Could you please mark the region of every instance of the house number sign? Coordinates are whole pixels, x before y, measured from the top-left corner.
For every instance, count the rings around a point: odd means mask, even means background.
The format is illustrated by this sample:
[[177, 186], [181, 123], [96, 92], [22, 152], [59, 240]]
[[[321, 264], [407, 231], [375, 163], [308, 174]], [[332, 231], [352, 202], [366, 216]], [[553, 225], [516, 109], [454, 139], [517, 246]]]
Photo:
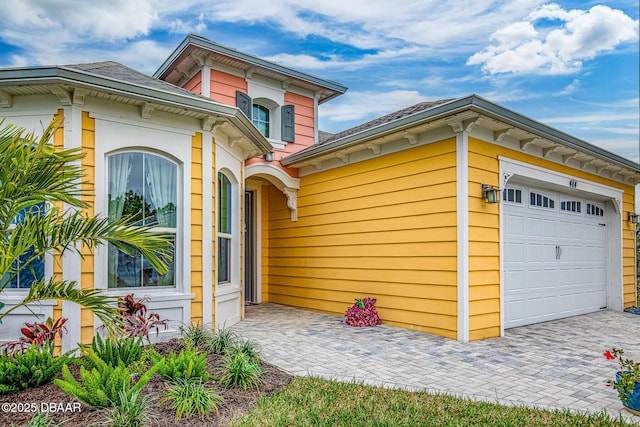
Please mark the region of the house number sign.
[[570, 188], [576, 188], [577, 186], [577, 180], [573, 180], [573, 179], [569, 181], [569, 184]]

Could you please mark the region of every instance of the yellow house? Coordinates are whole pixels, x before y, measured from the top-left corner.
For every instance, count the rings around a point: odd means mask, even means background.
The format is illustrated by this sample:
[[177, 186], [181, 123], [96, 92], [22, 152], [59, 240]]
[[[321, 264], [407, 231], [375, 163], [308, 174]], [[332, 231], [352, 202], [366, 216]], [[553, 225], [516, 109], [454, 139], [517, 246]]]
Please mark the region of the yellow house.
[[[347, 91], [344, 86], [190, 35], [176, 49], [151, 78], [112, 62], [60, 67], [0, 70], [0, 115], [34, 130], [57, 114], [64, 116], [65, 126], [56, 136], [58, 145], [84, 147], [88, 154], [85, 162], [94, 191], [94, 213], [119, 216], [124, 208], [112, 200], [142, 195], [153, 210], [174, 203], [176, 214], [156, 216], [162, 228], [176, 234], [176, 253], [172, 277], [162, 277], [106, 248], [92, 257], [64, 259], [61, 266], [50, 259], [44, 274], [60, 274], [114, 294], [130, 293], [150, 297], [150, 308], [173, 321], [167, 337], [181, 324], [196, 320], [222, 328], [242, 320], [245, 304], [273, 302], [342, 316], [357, 297], [374, 296], [382, 322], [466, 341], [500, 336], [508, 328], [606, 309], [620, 310], [635, 304], [635, 238], [629, 215], [634, 209], [634, 186], [640, 182], [640, 165], [474, 95], [421, 103], [333, 135], [318, 131], [318, 106]], [[88, 341], [98, 325], [92, 317], [76, 306], [39, 307], [42, 312], [82, 319], [66, 342]], [[172, 188], [159, 196], [146, 197], [145, 188]], [[3, 298], [19, 297], [20, 289], [7, 289]], [[25, 312], [11, 321], [17, 325], [25, 320]]]

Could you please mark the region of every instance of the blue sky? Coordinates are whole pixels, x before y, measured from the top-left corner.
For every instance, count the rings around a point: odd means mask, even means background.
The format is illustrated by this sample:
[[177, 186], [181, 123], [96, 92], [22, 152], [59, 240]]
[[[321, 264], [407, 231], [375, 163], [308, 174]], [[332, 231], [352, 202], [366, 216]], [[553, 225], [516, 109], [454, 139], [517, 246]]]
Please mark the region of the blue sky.
[[474, 93], [634, 161], [640, 161], [639, 124], [639, 65], [638, 0], [597, 1], [479, 0], [472, 2], [457, 0], [268, 0], [93, 0], [80, 7], [76, 0], [22, 0], [3, 10], [3, 21], [0, 25], [0, 67], [65, 64], [112, 59], [151, 75], [187, 33], [195, 33], [222, 44], [349, 86], [347, 94], [320, 106], [320, 129], [336, 132], [421, 101], [464, 96]]

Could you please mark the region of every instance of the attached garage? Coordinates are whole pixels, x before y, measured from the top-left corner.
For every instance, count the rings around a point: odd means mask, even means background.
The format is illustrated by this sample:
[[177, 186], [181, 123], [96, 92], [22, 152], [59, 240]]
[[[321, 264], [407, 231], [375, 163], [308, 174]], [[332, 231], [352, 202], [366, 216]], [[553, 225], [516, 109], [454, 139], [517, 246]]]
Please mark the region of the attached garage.
[[374, 296], [383, 322], [466, 341], [502, 336], [506, 329], [608, 309], [619, 311], [636, 303], [634, 226], [629, 219], [634, 205], [635, 185], [640, 182], [640, 165], [472, 95], [466, 98], [416, 105], [333, 136], [321, 143], [282, 159], [284, 166], [297, 169], [300, 181], [296, 222], [285, 221], [285, 199], [265, 201], [270, 210], [262, 216], [270, 218], [263, 254], [269, 253], [263, 278], [270, 301], [342, 315], [355, 297]]
[[511, 185], [503, 190], [503, 209], [505, 256], [504, 262], [505, 278], [505, 328], [552, 320], [591, 312], [606, 308], [606, 249], [604, 213], [606, 208], [603, 203], [573, 194], [550, 191], [533, 187]]
[[514, 161], [503, 159], [501, 163], [507, 178], [501, 193], [503, 313], [503, 329], [585, 314], [607, 308], [621, 310], [622, 297], [619, 285], [614, 286], [621, 276], [620, 261], [621, 253], [619, 236], [622, 193], [615, 188]]

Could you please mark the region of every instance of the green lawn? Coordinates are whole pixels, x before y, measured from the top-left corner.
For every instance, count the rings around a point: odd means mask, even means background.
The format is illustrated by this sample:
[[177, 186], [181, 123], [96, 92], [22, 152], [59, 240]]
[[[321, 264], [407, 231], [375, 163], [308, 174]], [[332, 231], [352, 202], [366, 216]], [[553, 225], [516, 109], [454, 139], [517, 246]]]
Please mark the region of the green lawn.
[[262, 401], [246, 416], [235, 421], [234, 426], [405, 426], [571, 426], [622, 426], [635, 425], [619, 420], [613, 420], [603, 414], [584, 416], [565, 412], [540, 410], [469, 401], [448, 396], [373, 387], [355, 383], [340, 383], [317, 378], [302, 378], [298, 377], [285, 389]]

